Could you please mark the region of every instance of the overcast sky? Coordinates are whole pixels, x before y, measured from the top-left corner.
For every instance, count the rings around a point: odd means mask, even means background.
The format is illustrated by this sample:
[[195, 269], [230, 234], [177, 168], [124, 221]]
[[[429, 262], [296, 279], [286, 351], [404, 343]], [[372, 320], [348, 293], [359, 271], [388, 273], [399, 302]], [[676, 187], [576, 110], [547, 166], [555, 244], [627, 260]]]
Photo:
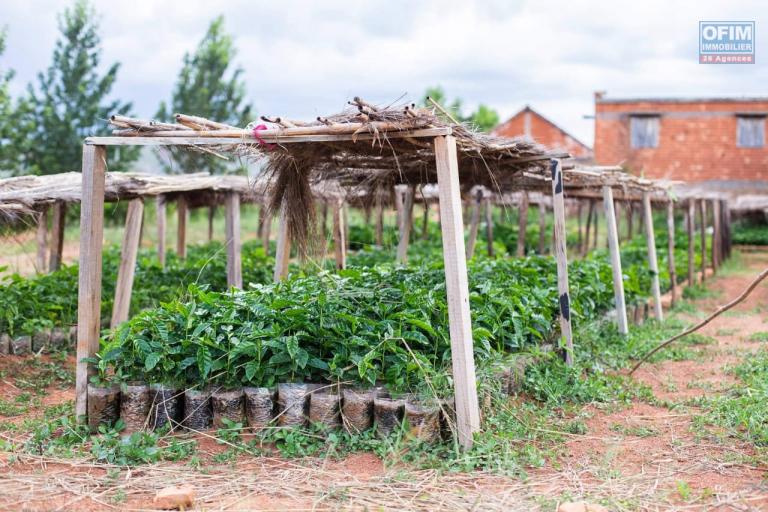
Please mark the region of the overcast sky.
[[[259, 114], [278, 115], [300, 119], [339, 111], [352, 96], [359, 95], [373, 102], [389, 102], [403, 95], [417, 100], [428, 86], [441, 84], [450, 97], [460, 96], [469, 110], [481, 101], [498, 110], [503, 120], [528, 104], [591, 146], [593, 138], [593, 120], [583, 118], [593, 112], [593, 91], [606, 90], [609, 97], [658, 96], [767, 95], [768, 79], [768, 9], [763, 1], [644, 0], [631, 2], [541, 1], [401, 1], [373, 2], [325, 0], [321, 2], [237, 0], [131, 0], [124, 2], [100, 0], [93, 3], [100, 14], [104, 63], [122, 62], [114, 94], [134, 103], [137, 116], [152, 117], [160, 100], [169, 98], [185, 52], [194, 50], [212, 18], [224, 13], [227, 30], [235, 36], [239, 63], [244, 68], [249, 97]], [[49, 65], [57, 32], [57, 13], [70, 3], [64, 0], [1, 0], [0, 23], [8, 28], [8, 49], [0, 59], [0, 69], [10, 67], [17, 70], [12, 92], [20, 94], [37, 73]], [[756, 65], [699, 65], [698, 60], [698, 20], [756, 20]]]

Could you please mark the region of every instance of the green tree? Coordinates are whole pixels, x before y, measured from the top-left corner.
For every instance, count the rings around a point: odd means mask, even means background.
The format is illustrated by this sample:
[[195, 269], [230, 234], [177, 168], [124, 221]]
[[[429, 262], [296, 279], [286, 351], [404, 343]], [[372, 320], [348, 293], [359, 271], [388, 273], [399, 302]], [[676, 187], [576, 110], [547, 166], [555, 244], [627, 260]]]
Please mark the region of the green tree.
[[[108, 99], [119, 69], [119, 63], [113, 63], [102, 77], [99, 73], [101, 62], [101, 52], [96, 13], [86, 0], [77, 0], [71, 8], [67, 8], [59, 18], [60, 37], [56, 42], [50, 67], [43, 73], [38, 73], [37, 88], [28, 85], [28, 97], [19, 105], [21, 120], [30, 131], [27, 142], [23, 147], [26, 172], [48, 174], [81, 169], [82, 141], [87, 136], [108, 134], [109, 130], [106, 121], [112, 114], [130, 115], [132, 104]], [[139, 156], [138, 148], [116, 148], [109, 161], [110, 171], [123, 170]]]
[[[211, 120], [236, 126], [245, 126], [252, 120], [252, 107], [246, 100], [246, 87], [242, 77], [244, 69], [232, 63], [236, 54], [233, 38], [224, 31], [224, 17], [220, 16], [213, 20], [194, 54], [186, 53], [173, 94], [170, 107], [164, 102], [159, 106], [157, 118], [167, 121], [173, 121], [172, 116], [176, 113], [183, 113], [207, 118]], [[171, 162], [162, 162], [168, 172], [176, 173], [199, 172], [205, 170], [214, 173], [222, 173], [232, 168], [226, 162], [209, 154], [186, 151], [175, 151]]]
[[[0, 68], [0, 176], [9, 172], [13, 173], [17, 168], [18, 149], [13, 144], [12, 136], [13, 122], [14, 115], [12, 101], [9, 90], [9, 83], [14, 75], [13, 70], [9, 69]], [[6, 47], [6, 40], [7, 30], [4, 28], [0, 30], [0, 57], [4, 54]]]
[[480, 104], [476, 110], [468, 115], [464, 115], [462, 101], [459, 97], [450, 102], [444, 90], [441, 86], [435, 86], [427, 89], [423, 98], [421, 104], [428, 107], [433, 106], [426, 98], [432, 98], [450, 113], [453, 118], [462, 123], [467, 123], [476, 129], [485, 132], [492, 130], [499, 123], [499, 116], [497, 112], [484, 104]]

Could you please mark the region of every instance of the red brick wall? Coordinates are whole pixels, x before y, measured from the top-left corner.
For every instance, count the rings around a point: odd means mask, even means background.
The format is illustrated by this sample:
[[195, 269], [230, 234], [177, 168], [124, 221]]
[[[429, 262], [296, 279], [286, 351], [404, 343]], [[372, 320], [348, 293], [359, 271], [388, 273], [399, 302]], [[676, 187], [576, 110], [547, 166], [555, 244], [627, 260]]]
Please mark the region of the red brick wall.
[[[658, 101], [614, 102], [597, 98], [596, 106], [594, 153], [596, 162], [601, 165], [624, 164], [630, 171], [651, 178], [664, 178], [686, 181], [737, 180], [768, 180], [768, 147], [756, 148], [740, 148], [736, 146], [737, 128], [736, 113], [757, 112], [768, 112], [768, 99], [759, 101]], [[659, 142], [656, 148], [632, 149], [630, 143], [629, 113], [659, 113]]]
[[[508, 137], [529, 136], [539, 143], [553, 150], [561, 150], [569, 153], [575, 158], [592, 158], [592, 153], [590, 149], [548, 120], [529, 108], [521, 111], [504, 123], [499, 126], [492, 132], [496, 135]], [[526, 116], [529, 116], [529, 134], [526, 130]]]

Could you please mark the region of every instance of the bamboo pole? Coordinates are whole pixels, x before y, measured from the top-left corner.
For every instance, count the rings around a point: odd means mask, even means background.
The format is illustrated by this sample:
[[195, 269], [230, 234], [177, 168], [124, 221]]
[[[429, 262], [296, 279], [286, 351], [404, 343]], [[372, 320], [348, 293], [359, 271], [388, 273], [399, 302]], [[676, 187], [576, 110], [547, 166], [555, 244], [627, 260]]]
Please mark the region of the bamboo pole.
[[110, 327], [116, 327], [128, 319], [130, 308], [135, 271], [140, 239], [140, 233], [143, 215], [144, 205], [142, 197], [129, 201], [121, 249], [121, 254], [114, 299]]
[[86, 360], [95, 355], [99, 347], [101, 308], [102, 252], [103, 238], [103, 214], [106, 160], [106, 151], [105, 146], [83, 145], [81, 217], [80, 226], [80, 253], [78, 287], [78, 324], [75, 397], [75, 415], [79, 422], [87, 416], [87, 392], [88, 380], [94, 369]]
[[54, 271], [59, 269], [62, 263], [64, 239], [65, 235], [67, 204], [63, 201], [56, 201], [53, 206], [52, 234], [51, 239], [51, 246], [49, 264], [49, 271]]
[[333, 202], [333, 211], [332, 215], [333, 221], [333, 234], [336, 269], [341, 270], [346, 268], [346, 260], [347, 256], [346, 243], [345, 219], [343, 213], [343, 200], [338, 199]]
[[517, 258], [525, 256], [526, 244], [526, 239], [528, 219], [529, 200], [528, 193], [524, 191], [522, 195], [518, 220], [518, 231], [516, 251]]
[[227, 284], [228, 288], [234, 287], [239, 288], [243, 287], [242, 276], [241, 234], [240, 233], [241, 228], [240, 215], [240, 195], [236, 192], [227, 192], [225, 200], [225, 226], [227, 259], [226, 264]]
[[399, 239], [396, 258], [397, 264], [403, 264], [407, 263], [407, 256], [412, 226], [412, 220], [414, 201], [414, 186], [408, 186], [403, 192], [403, 198], [402, 209], [400, 218], [401, 220], [399, 232]]
[[693, 199], [689, 199], [687, 202], [687, 213], [686, 218], [688, 242], [688, 286], [691, 287], [695, 286], [696, 282], [695, 271], [695, 234], [694, 228], [695, 216], [695, 203]]
[[677, 278], [675, 262], [675, 219], [674, 204], [672, 200], [669, 200], [667, 204], [667, 218], [668, 240], [668, 269], [670, 277], [671, 286], [670, 291], [671, 307], [675, 307], [677, 300]]
[[650, 193], [644, 191], [643, 199], [644, 226], [645, 226], [649, 268], [652, 276], [652, 295], [654, 303], [654, 310], [655, 316], [658, 321], [662, 321], [663, 317], [659, 277], [659, 273], [656, 250]]
[[614, 294], [615, 305], [618, 330], [620, 334], [628, 334], [628, 324], [627, 313], [623, 283], [623, 274], [620, 253], [618, 228], [615, 215], [615, 207], [613, 197], [613, 192], [611, 186], [603, 186], [603, 199], [606, 221], [607, 236], [612, 270]]
[[[563, 187], [562, 164], [560, 159], [551, 159], [553, 205], [554, 227], [553, 233], [555, 258], [557, 265], [561, 339], [561, 348], [565, 348], [565, 361], [568, 366], [573, 366], [573, 345], [571, 321], [566, 240], [564, 193]], [[591, 202], [591, 206], [595, 205]]]
[[37, 248], [36, 267], [37, 272], [41, 274], [46, 272], [47, 268], [48, 246], [48, 212], [49, 208], [47, 206], [38, 213], [37, 219], [36, 242]]
[[166, 228], [167, 222], [166, 203], [166, 199], [164, 195], [159, 195], [156, 199], [156, 213], [157, 217], [156, 221], [157, 225], [157, 250], [159, 261], [161, 268], [165, 268], [166, 256]]
[[465, 254], [457, 151], [455, 138], [451, 136], [437, 136], [434, 141], [438, 183], [440, 212], [448, 309], [453, 378], [455, 395], [456, 417], [459, 444], [466, 449], [471, 449], [473, 442], [473, 434], [480, 430], [480, 420], [475, 371], [467, 269]]

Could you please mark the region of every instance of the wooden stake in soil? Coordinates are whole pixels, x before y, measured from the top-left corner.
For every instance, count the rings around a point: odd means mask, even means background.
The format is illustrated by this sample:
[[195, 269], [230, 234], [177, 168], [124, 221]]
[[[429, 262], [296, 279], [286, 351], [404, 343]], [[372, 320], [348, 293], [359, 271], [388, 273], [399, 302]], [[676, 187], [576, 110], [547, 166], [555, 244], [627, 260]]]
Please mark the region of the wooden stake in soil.
[[67, 204], [63, 201], [56, 201], [52, 208], [53, 212], [52, 229], [51, 244], [49, 264], [49, 271], [54, 271], [60, 268], [62, 260], [66, 219]]
[[185, 259], [187, 250], [186, 245], [186, 228], [188, 217], [188, 211], [186, 198], [182, 196], [177, 199], [177, 254], [180, 259]]
[[343, 214], [343, 201], [339, 199], [333, 202], [333, 234], [336, 269], [341, 270], [346, 268], [346, 239], [345, 220]]
[[156, 208], [157, 240], [157, 249], [158, 257], [161, 267], [164, 268], [166, 259], [166, 228], [167, 224], [166, 203], [165, 196], [159, 195], [156, 199]]
[[474, 359], [467, 270], [465, 254], [457, 151], [455, 138], [449, 135], [435, 137], [434, 141], [439, 193], [439, 202], [448, 306], [453, 378], [454, 380], [458, 438], [460, 445], [468, 450], [473, 445], [473, 433], [479, 430], [480, 422]]
[[517, 257], [521, 257], [525, 256], [526, 238], [528, 220], [529, 198], [527, 192], [523, 192], [520, 206], [518, 222], [518, 230], [516, 252]]
[[701, 283], [704, 283], [706, 279], [706, 255], [707, 251], [706, 228], [707, 221], [706, 208], [706, 200], [699, 200], [700, 227], [701, 245]]
[[479, 229], [480, 213], [483, 191], [479, 189], [476, 192], [473, 203], [470, 223], [470, 227], [466, 249], [466, 255], [467, 259], [471, 259], [473, 257]]
[[129, 201], [122, 243], [120, 264], [118, 273], [110, 327], [116, 327], [128, 319], [138, 250], [144, 205], [142, 197]]
[[242, 288], [242, 268], [240, 226], [240, 195], [236, 192], [228, 192], [225, 199], [225, 225], [227, 260], [226, 264], [227, 280], [227, 286], [230, 287]]
[[670, 291], [671, 303], [671, 307], [675, 306], [677, 299], [677, 277], [675, 263], [675, 223], [674, 204], [672, 200], [669, 200], [667, 204], [667, 217], [668, 239], [668, 269], [670, 277], [671, 287]]
[[651, 273], [652, 296], [654, 303], [654, 310], [655, 316], [658, 321], [662, 321], [663, 317], [659, 277], [659, 273], [656, 250], [651, 202], [649, 192], [643, 193], [643, 203], [644, 223], [646, 234], [646, 245], [647, 243], [649, 269]]
[[695, 203], [693, 199], [689, 199], [687, 203], [687, 213], [686, 218], [688, 242], [688, 286], [692, 287], [696, 284], [695, 269], [695, 244], [694, 231], [695, 209]]
[[48, 233], [48, 206], [38, 213], [37, 223], [36, 238], [37, 249], [36, 268], [37, 272], [42, 274], [46, 272], [48, 252], [47, 231]]
[[277, 244], [275, 260], [275, 267], [273, 277], [274, 281], [280, 281], [287, 276], [291, 245], [288, 222], [287, 204], [283, 203], [281, 207], [279, 218], [278, 227]]
[[[562, 169], [562, 162], [557, 159], [550, 160], [552, 176], [553, 208], [554, 222], [554, 249], [557, 266], [561, 338], [561, 348], [565, 348], [565, 361], [568, 366], [573, 366], [573, 346], [571, 322], [566, 240], [564, 195]], [[591, 210], [594, 206], [594, 202], [590, 202]]]
[[99, 347], [102, 267], [103, 221], [106, 156], [105, 146], [85, 145], [83, 147], [82, 182], [82, 196], [80, 230], [80, 251], [78, 301], [78, 329], [76, 371], [76, 395], [75, 414], [79, 421], [87, 415], [87, 383], [93, 368], [83, 360], [95, 355]]
[[489, 258], [495, 258], [495, 254], [493, 244], [494, 240], [493, 229], [493, 215], [492, 204], [490, 198], [485, 198], [485, 215], [486, 229], [487, 251]]
[[399, 240], [397, 251], [396, 260], [398, 264], [405, 264], [407, 261], [407, 254], [412, 226], [412, 220], [414, 201], [414, 186], [408, 186], [402, 193], [403, 202], [402, 203], [402, 208], [400, 213]]
[[603, 186], [603, 198], [605, 213], [607, 234], [612, 270], [616, 312], [618, 329], [620, 334], [628, 334], [628, 324], [623, 283], [623, 277], [618, 236], [618, 228], [616, 223], [613, 196], [612, 190], [610, 186]]

